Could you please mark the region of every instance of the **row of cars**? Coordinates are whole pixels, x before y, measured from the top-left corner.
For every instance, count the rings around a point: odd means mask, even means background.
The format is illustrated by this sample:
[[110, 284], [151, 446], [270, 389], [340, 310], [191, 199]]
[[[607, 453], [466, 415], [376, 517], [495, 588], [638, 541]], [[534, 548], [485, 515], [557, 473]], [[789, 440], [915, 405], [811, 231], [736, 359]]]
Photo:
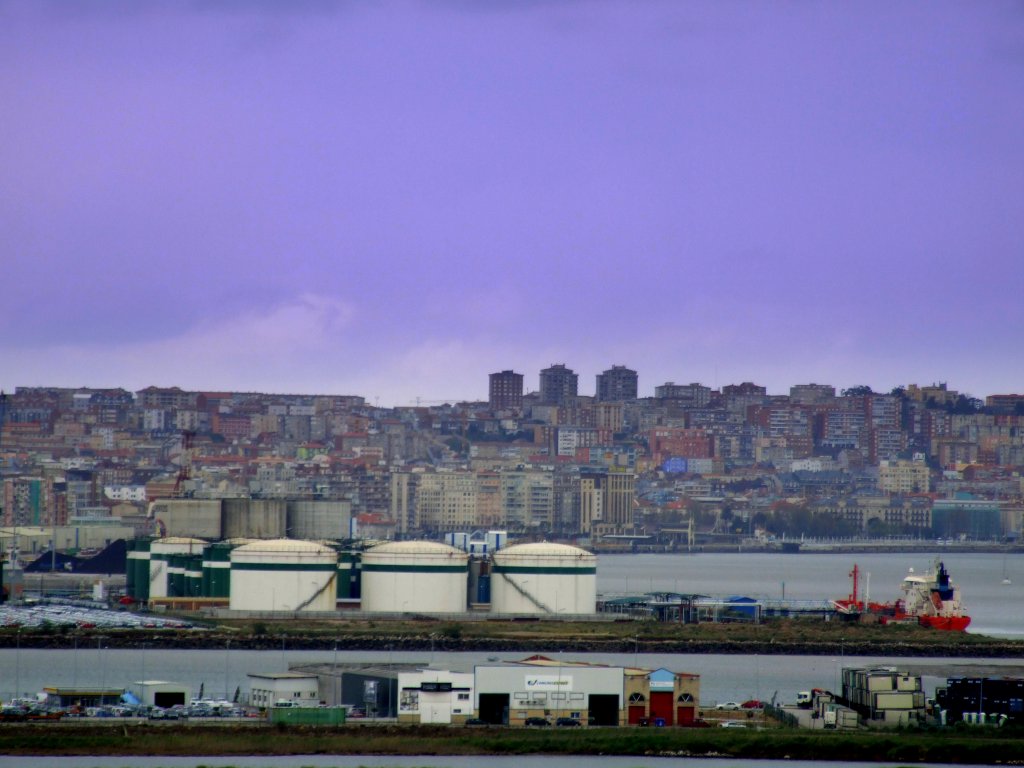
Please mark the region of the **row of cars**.
[[80, 707], [54, 708], [38, 702], [24, 703], [14, 703], [0, 707], [0, 722], [20, 722], [40, 720], [59, 720], [65, 718], [146, 718], [152, 720], [186, 720], [192, 718], [203, 718], [222, 717], [241, 718], [251, 716], [249, 710], [232, 704], [221, 706], [205, 702], [194, 702], [189, 705], [176, 705], [168, 708], [138, 704], [126, 704]]
[[[524, 722], [525, 727], [550, 727], [552, 724], [551, 720], [545, 717], [534, 716], [536, 717], [527, 717]], [[557, 717], [554, 722], [555, 727], [580, 727], [582, 724], [579, 719], [570, 717]], [[464, 723], [468, 727], [486, 727], [492, 724], [480, 718], [470, 718]]]
[[[750, 699], [743, 702], [727, 701], [716, 704], [714, 708], [717, 711], [740, 712], [744, 712], [748, 713], [748, 718], [756, 712], [764, 711], [765, 703], [758, 699]], [[739, 720], [730, 719], [718, 721], [718, 727], [729, 728], [747, 728], [748, 724]]]
[[64, 626], [75, 626], [86, 629], [101, 628], [192, 629], [193, 625], [184, 621], [125, 611], [113, 611], [101, 605], [55, 599], [48, 599], [34, 604], [0, 606], [0, 626], [13, 628], [20, 627], [32, 628]]
[[249, 711], [236, 705], [219, 706], [203, 702], [194, 702], [188, 706], [180, 705], [175, 705], [169, 708], [151, 707], [146, 715], [150, 720], [186, 720], [192, 718], [241, 718], [250, 716]]
[[720, 711], [741, 711], [746, 710], [751, 711], [764, 709], [765, 703], [757, 699], [751, 699], [741, 703], [732, 701], [722, 702], [715, 705], [714, 709]]

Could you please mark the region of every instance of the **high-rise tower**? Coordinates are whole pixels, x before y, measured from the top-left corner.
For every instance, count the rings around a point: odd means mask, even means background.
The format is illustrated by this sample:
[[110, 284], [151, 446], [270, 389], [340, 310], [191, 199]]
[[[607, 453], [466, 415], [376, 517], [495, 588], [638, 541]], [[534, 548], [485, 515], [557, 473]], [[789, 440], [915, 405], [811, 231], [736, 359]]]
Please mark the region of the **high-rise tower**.
[[600, 402], [633, 400], [637, 398], [638, 386], [638, 377], [637, 372], [621, 365], [613, 365], [613, 367], [596, 376], [596, 399]]
[[578, 375], [563, 364], [555, 364], [550, 367], [540, 371], [540, 399], [543, 404], [556, 405], [565, 405], [578, 396]]
[[523, 402], [523, 386], [524, 376], [510, 370], [489, 374], [489, 405], [492, 410], [521, 410]]

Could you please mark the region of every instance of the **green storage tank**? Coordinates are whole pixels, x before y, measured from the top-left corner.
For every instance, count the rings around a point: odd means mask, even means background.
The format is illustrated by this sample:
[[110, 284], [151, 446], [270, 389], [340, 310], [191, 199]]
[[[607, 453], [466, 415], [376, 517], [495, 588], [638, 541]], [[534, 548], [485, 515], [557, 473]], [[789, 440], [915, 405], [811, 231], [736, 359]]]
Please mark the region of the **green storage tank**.
[[203, 597], [230, 599], [230, 555], [232, 550], [240, 544], [234, 541], [221, 541], [210, 545], [204, 553], [203, 570], [204, 576]]
[[126, 541], [126, 556], [125, 579], [125, 595], [130, 598], [135, 598], [136, 566], [135, 562], [137, 545], [136, 540], [132, 539]]
[[203, 584], [203, 555], [194, 555], [192, 556], [187, 556], [184, 563], [185, 569], [184, 579], [185, 585], [185, 594], [189, 597], [201, 597]]
[[337, 575], [337, 584], [336, 595], [338, 599], [347, 599], [351, 598], [352, 586], [352, 575], [354, 571], [354, 557], [352, 552], [344, 551], [338, 552]]
[[352, 571], [351, 590], [350, 598], [354, 599], [361, 599], [361, 585], [362, 563], [361, 553], [354, 553], [354, 566]]
[[178, 554], [168, 554], [167, 582], [167, 593], [168, 597], [181, 597], [186, 596], [185, 579], [185, 563], [188, 558], [188, 555]]
[[151, 548], [152, 539], [136, 539], [135, 599], [140, 602], [148, 602], [150, 591], [150, 570]]

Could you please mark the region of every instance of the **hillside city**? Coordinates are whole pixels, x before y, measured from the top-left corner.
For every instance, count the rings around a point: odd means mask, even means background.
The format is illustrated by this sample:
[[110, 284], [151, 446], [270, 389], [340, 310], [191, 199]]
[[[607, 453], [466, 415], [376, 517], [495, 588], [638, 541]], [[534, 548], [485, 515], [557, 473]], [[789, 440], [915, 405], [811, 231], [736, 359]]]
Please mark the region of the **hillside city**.
[[275, 499], [332, 501], [354, 538], [439, 537], [448, 532], [500, 529], [519, 539], [559, 539], [599, 548], [754, 542], [764, 545], [801, 538], [880, 537], [983, 541], [1017, 539], [1024, 507], [1024, 395], [994, 394], [979, 401], [942, 385], [905, 385], [881, 394], [864, 385], [842, 391], [825, 384], [798, 384], [782, 395], [750, 382], [720, 387], [668, 382], [640, 397], [637, 372], [618, 364], [597, 375], [594, 395], [579, 395], [579, 375], [560, 363], [539, 372], [539, 391], [524, 392], [524, 375], [507, 369], [489, 375], [487, 400], [380, 407], [360, 396], [197, 391], [151, 386], [134, 393], [123, 389], [20, 387], [2, 398], [0, 441], [4, 546], [14, 532], [27, 550], [44, 551], [60, 527], [58, 546], [86, 547], [157, 532], [148, 509], [157, 499]]

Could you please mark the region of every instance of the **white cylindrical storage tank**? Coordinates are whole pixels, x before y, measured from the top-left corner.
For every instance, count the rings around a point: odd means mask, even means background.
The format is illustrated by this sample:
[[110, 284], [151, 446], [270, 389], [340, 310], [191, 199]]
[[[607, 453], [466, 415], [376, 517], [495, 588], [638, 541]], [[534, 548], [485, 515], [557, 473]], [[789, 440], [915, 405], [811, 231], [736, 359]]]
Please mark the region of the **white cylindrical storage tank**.
[[468, 554], [445, 544], [426, 541], [404, 541], [379, 545], [362, 553], [361, 609], [372, 612], [461, 613], [467, 611]]
[[505, 614], [593, 614], [596, 610], [596, 556], [578, 547], [546, 542], [516, 545], [494, 552], [491, 579], [491, 612]]
[[273, 539], [251, 543], [233, 549], [230, 554], [230, 609], [254, 611], [333, 611], [335, 607], [336, 554], [333, 549], [315, 542], [289, 539]]
[[204, 539], [184, 537], [168, 537], [153, 540], [150, 546], [149, 579], [148, 599], [168, 597], [168, 577], [170, 556], [183, 554], [196, 555], [202, 554], [207, 543]]

